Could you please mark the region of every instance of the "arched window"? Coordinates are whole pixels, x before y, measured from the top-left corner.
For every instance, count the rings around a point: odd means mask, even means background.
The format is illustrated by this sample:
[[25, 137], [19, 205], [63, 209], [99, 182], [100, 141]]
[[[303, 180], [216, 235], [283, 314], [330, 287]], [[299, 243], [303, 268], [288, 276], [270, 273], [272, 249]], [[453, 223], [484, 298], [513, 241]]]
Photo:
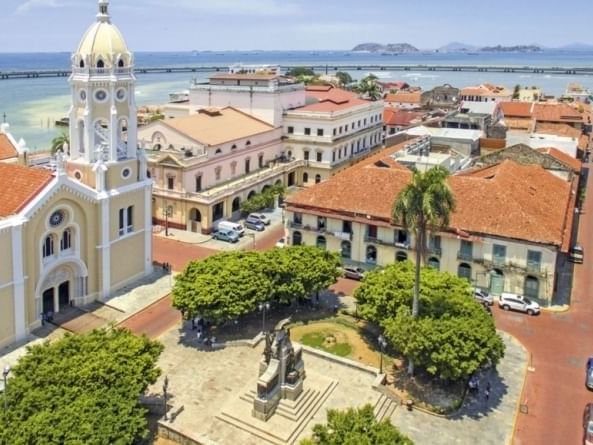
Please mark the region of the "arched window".
[[251, 141], [248, 140], [245, 145], [248, 146], [250, 146], [251, 145]]
[[85, 66], [84, 60], [80, 60], [79, 66], [80, 68], [84, 68]]
[[70, 249], [72, 246], [72, 231], [70, 228], [66, 228], [62, 234], [62, 237], [60, 241], [60, 250], [63, 251]]
[[434, 257], [430, 257], [428, 261], [428, 266], [438, 270], [440, 269], [440, 262], [438, 258]]
[[231, 150], [233, 150], [237, 149], [237, 145], [235, 144], [233, 144], [231, 148]]
[[300, 232], [296, 231], [293, 234], [293, 245], [297, 246], [302, 244], [302, 235]]
[[526, 297], [533, 298], [538, 298], [539, 296], [539, 280], [536, 278], [532, 276], [528, 276], [525, 278], [524, 289], [524, 293]]
[[351, 257], [351, 243], [348, 241], [342, 241], [341, 246], [341, 257], [344, 258], [350, 259]]
[[468, 279], [466, 280], [471, 281], [471, 267], [469, 264], [465, 263], [461, 263], [458, 267], [458, 277]]
[[366, 262], [370, 264], [376, 264], [377, 262], [377, 250], [375, 246], [369, 245], [366, 250]]
[[119, 59], [118, 63], [118, 67], [121, 68], [125, 67], [124, 66], [124, 62], [123, 59]]
[[321, 182], [321, 177], [318, 173], [315, 177], [315, 183], [317, 184]]
[[54, 242], [53, 237], [52, 235], [48, 235], [45, 239], [43, 246], [43, 250], [42, 252], [43, 258], [51, 257], [54, 253]]
[[407, 261], [408, 257], [406, 252], [398, 251], [396, 254], [396, 261], [399, 262]]
[[241, 198], [237, 197], [233, 200], [232, 205], [232, 213], [240, 211]]
[[317, 247], [322, 249], [326, 249], [326, 238], [323, 236], [318, 236], [316, 241], [316, 245]]
[[217, 155], [222, 153], [222, 149], [218, 148], [217, 150], [216, 148], [215, 154]]
[[288, 160], [289, 159], [293, 158], [292, 157], [292, 151], [289, 150], [287, 153]]
[[151, 178], [151, 174], [150, 170], [147, 170], [146, 173], [147, 178], [149, 179]]
[[303, 174], [303, 183], [308, 183], [308, 174], [309, 173], [305, 172]]
[[97, 62], [97, 68], [104, 68], [105, 65], [104, 64], [103, 60], [99, 59]]
[[190, 211], [190, 220], [194, 222], [201, 222], [201, 212], [196, 208], [192, 208]]

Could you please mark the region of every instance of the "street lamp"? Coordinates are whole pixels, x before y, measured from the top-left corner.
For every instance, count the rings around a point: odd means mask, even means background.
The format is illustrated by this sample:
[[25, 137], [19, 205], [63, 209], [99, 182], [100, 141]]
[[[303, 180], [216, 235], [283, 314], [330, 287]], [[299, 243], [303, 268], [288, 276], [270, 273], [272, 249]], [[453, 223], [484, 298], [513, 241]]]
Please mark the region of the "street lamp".
[[270, 303], [268, 302], [264, 302], [266, 303], [260, 303], [259, 305], [259, 309], [261, 313], [262, 311], [262, 332], [264, 333], [266, 332], [265, 323], [266, 310], [267, 312], [270, 308]]
[[164, 420], [166, 421], [168, 420], [167, 411], [167, 393], [169, 380], [168, 382], [168, 376], [165, 376], [164, 382], [163, 384], [164, 404]]
[[170, 206], [165, 206], [167, 207], [163, 208], [163, 215], [165, 218], [165, 236], [167, 237], [169, 236], [168, 231], [169, 225], [168, 220], [172, 215], [172, 207]]
[[383, 372], [383, 356], [384, 350], [387, 345], [387, 342], [383, 335], [379, 335], [378, 340], [379, 345], [380, 349], [380, 374], [384, 373]]
[[11, 369], [10, 365], [5, 365], [5, 366], [3, 370], [4, 390], [4, 409], [5, 413], [6, 413], [8, 409], [7, 388], [7, 378], [11, 370]]

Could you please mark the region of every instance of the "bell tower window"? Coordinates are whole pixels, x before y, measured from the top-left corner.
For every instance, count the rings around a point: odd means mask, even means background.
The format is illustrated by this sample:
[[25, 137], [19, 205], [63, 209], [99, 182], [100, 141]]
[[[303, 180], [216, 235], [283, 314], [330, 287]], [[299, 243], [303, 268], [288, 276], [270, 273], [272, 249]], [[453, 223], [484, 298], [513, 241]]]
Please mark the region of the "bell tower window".
[[104, 64], [103, 60], [99, 60], [97, 63], [97, 68], [104, 68]]
[[80, 68], [84, 68], [85, 66], [84, 61], [82, 60], [80, 60], [79, 66]]
[[123, 68], [124, 66], [124, 62], [121, 58], [118, 62], [118, 66], [119, 68]]

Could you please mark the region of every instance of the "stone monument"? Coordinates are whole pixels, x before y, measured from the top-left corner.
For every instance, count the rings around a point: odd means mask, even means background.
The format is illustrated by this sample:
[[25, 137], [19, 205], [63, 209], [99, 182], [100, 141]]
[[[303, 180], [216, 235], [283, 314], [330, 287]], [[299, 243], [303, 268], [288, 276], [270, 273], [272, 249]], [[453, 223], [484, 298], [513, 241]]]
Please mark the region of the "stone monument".
[[254, 399], [252, 412], [253, 416], [262, 421], [267, 421], [275, 412], [280, 400], [285, 399], [295, 402], [303, 390], [303, 381], [305, 377], [304, 363], [302, 357], [302, 346], [293, 347], [290, 337], [290, 330], [282, 327], [274, 332], [265, 334], [265, 347], [260, 364], [256, 395]]

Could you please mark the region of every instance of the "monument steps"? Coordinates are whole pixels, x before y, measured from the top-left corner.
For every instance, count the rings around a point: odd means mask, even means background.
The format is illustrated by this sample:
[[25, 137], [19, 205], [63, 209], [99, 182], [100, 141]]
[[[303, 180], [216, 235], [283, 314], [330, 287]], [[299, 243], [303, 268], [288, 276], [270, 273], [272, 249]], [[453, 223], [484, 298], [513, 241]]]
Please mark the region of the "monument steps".
[[321, 395], [320, 391], [313, 390], [309, 390], [308, 394], [304, 394], [296, 401], [297, 403], [292, 406], [285, 404], [286, 400], [281, 400], [276, 410], [276, 414], [295, 422], [298, 422], [301, 418], [303, 414], [312, 403], [313, 405]]
[[326, 387], [321, 396], [317, 398], [315, 403], [312, 405], [311, 409], [308, 409], [299, 422], [297, 426], [290, 436], [287, 442], [290, 444], [294, 443], [294, 442], [317, 412], [325, 403], [335, 389], [339, 383], [337, 380], [332, 380], [330, 384]]
[[258, 427], [254, 423], [249, 423], [241, 419], [229, 414], [225, 412], [220, 413], [217, 417], [221, 420], [226, 422], [247, 432], [260, 439], [264, 440], [269, 443], [276, 445], [286, 445], [287, 442], [281, 438], [263, 429]]
[[374, 410], [375, 416], [378, 421], [381, 421], [386, 418], [389, 419], [393, 414], [398, 406], [397, 402], [383, 394], [381, 394], [374, 406]]

